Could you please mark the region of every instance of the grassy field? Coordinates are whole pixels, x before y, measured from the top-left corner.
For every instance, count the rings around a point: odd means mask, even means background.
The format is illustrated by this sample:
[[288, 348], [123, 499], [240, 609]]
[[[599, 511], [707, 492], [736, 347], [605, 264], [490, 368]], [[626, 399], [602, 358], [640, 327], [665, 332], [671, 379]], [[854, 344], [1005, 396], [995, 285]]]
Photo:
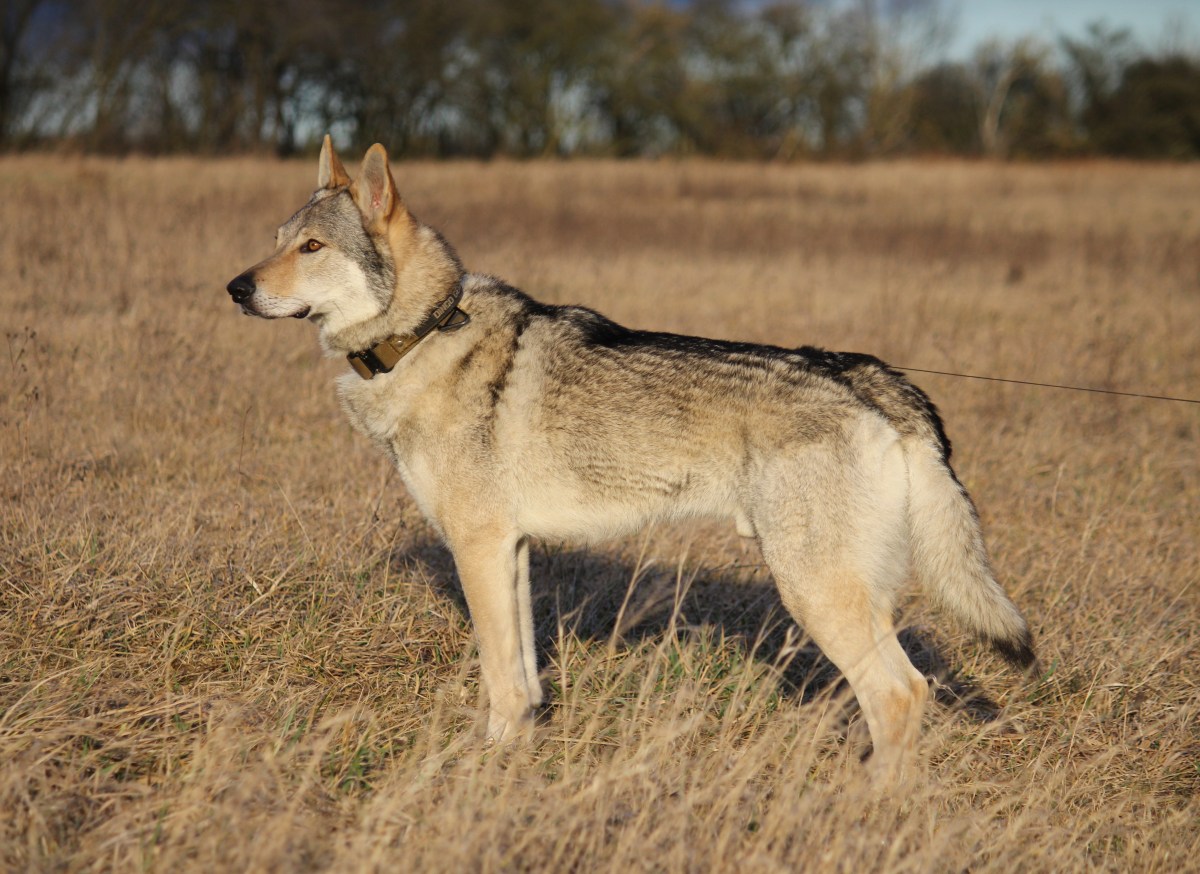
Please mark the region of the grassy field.
[[[904, 606], [905, 648], [935, 683], [916, 776], [895, 796], [873, 797], [859, 763], [865, 736], [843, 683], [783, 614], [757, 552], [725, 525], [663, 527], [586, 552], [557, 542], [536, 545], [533, 559], [538, 641], [551, 704], [531, 744], [484, 750], [476, 651], [452, 564], [385, 461], [348, 428], [330, 385], [346, 364], [320, 358], [311, 325], [244, 319], [228, 301], [224, 282], [270, 251], [275, 230], [315, 185], [316, 164], [11, 158], [0, 161], [0, 328], [0, 869], [15, 871], [968, 871], [1195, 871], [1200, 854], [1200, 407], [915, 374], [945, 413], [960, 475], [978, 500], [1000, 577], [1035, 629], [1044, 673], [1025, 681], [975, 646], [914, 591]], [[548, 302], [582, 302], [638, 327], [874, 353], [902, 366], [1199, 397], [1200, 385], [1200, 166], [1008, 166], [938, 163], [792, 167], [699, 163], [400, 164], [397, 179], [412, 210], [447, 234], [471, 269], [498, 274]]]

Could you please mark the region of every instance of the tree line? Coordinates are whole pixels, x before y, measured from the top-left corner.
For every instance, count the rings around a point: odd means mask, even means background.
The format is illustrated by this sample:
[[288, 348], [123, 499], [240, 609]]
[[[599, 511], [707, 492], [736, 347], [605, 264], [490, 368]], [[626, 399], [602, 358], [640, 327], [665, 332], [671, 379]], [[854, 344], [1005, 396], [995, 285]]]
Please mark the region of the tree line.
[[267, 4], [225, 0], [7, 0], [0, 15], [0, 150], [66, 146], [101, 153], [289, 153], [309, 149], [326, 129], [356, 147], [383, 140], [395, 154], [413, 156], [707, 155], [776, 159], [928, 154], [1046, 157], [1096, 154], [1181, 159], [1200, 157], [1200, 58], [1190, 51], [1142, 50], [1128, 32], [1096, 23], [1081, 34], [983, 42], [963, 61], [943, 59], [954, 11], [939, 0], [858, 0], [794, 2], [599, 0], [290, 0]]

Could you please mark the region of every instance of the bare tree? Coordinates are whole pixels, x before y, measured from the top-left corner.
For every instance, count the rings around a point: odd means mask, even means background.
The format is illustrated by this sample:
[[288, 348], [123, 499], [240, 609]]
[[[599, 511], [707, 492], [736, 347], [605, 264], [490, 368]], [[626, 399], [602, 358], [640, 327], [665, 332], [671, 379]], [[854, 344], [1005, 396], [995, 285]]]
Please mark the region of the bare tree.
[[929, 69], [949, 42], [957, 27], [957, 8], [939, 0], [860, 0], [860, 14], [865, 18], [870, 60], [869, 89], [867, 97], [864, 136], [866, 150], [873, 153], [890, 153], [907, 146], [912, 139], [913, 117], [916, 95], [913, 85], [923, 72]]
[[16, 80], [24, 44], [31, 32], [36, 12], [43, 4], [43, 0], [6, 0], [0, 15], [0, 145], [10, 142], [13, 120], [30, 95], [28, 89], [21, 88]]
[[1038, 70], [1046, 54], [1045, 48], [1031, 38], [1025, 37], [1009, 44], [996, 40], [989, 40], [977, 48], [973, 59], [981, 98], [980, 139], [984, 153], [991, 157], [1003, 157], [1006, 153], [1006, 143], [1002, 136], [1001, 125], [1002, 116], [1014, 84], [1023, 76], [1027, 76]]

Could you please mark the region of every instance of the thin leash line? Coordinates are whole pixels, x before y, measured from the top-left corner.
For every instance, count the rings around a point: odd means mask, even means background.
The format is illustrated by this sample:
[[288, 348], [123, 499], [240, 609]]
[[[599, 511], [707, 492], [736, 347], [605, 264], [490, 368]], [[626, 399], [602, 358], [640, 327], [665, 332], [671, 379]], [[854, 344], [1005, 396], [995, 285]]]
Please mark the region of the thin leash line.
[[992, 381], [1031, 386], [1094, 393], [1194, 404], [1200, 405], [1200, 399], [1155, 395], [1106, 389], [1055, 384], [989, 376], [976, 375], [892, 365], [902, 370], [914, 372], [980, 380]]

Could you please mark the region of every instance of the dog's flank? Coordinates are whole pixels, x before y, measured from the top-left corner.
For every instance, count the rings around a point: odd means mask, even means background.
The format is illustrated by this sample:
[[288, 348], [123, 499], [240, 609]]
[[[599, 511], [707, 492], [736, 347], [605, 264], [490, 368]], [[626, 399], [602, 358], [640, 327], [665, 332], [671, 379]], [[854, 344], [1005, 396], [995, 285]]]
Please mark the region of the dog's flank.
[[229, 291], [245, 312], [266, 317], [305, 316], [319, 325], [321, 343], [330, 354], [356, 355], [389, 338], [407, 339], [452, 297], [470, 317], [452, 332], [431, 332], [382, 374], [348, 372], [337, 381], [341, 400], [353, 424], [391, 456], [412, 496], [453, 552], [479, 641], [483, 674], [490, 701], [488, 736], [503, 742], [526, 728], [542, 698], [535, 657], [528, 580], [529, 538], [594, 541], [631, 531], [655, 519], [724, 516], [757, 540], [786, 606], [848, 679], [867, 719], [879, 768], [893, 771], [914, 745], [928, 688], [898, 643], [892, 617], [896, 593], [911, 572], [968, 628], [1018, 665], [1033, 662], [1028, 627], [993, 577], [974, 506], [950, 467], [950, 444], [933, 403], [901, 374], [869, 355], [767, 346], [631, 330], [585, 308], [544, 305], [492, 277], [466, 273], [448, 242], [414, 218], [398, 197], [383, 147], [371, 147], [356, 180], [350, 180], [326, 137], [318, 169], [319, 192], [279, 230], [276, 253], [230, 282]]

